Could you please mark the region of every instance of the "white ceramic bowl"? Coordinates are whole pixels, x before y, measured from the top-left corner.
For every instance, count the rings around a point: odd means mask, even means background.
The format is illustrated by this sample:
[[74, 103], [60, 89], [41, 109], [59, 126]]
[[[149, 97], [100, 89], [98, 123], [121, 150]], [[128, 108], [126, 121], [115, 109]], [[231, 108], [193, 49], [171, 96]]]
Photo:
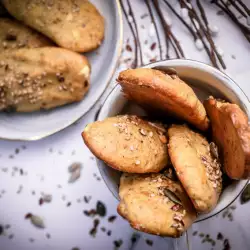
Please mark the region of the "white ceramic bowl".
[[[250, 109], [249, 100], [242, 90], [233, 80], [223, 73], [212, 67], [196, 61], [188, 60], [177, 59], [173, 60], [169, 60], [158, 62], [144, 66], [146, 68], [159, 68], [170, 67], [175, 69], [180, 77], [188, 83], [193, 89], [201, 101], [212, 95], [217, 98], [221, 98], [237, 104], [246, 112], [249, 118]], [[121, 92], [121, 87], [117, 84], [105, 101], [96, 120], [103, 120], [107, 117], [115, 116], [119, 114], [136, 114], [140, 115], [144, 113], [144, 111], [136, 105], [126, 100], [126, 99]], [[243, 180], [239, 181], [235, 181], [229, 186], [224, 189], [217, 205], [214, 210], [207, 214], [199, 215], [197, 221], [205, 220], [215, 215], [223, 210], [231, 204], [241, 193], [248, 182], [248, 180]], [[115, 170], [109, 167], [102, 161], [97, 159], [98, 166], [102, 176], [106, 184], [115, 197], [119, 200], [118, 192], [118, 188], [121, 172]]]

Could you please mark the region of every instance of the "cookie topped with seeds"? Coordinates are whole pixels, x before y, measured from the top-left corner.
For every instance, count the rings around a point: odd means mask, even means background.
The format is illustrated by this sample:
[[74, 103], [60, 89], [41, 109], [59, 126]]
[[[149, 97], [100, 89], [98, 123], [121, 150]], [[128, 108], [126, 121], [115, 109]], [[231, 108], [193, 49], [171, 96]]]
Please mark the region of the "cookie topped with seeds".
[[107, 163], [111, 167], [120, 171], [132, 173], [143, 173], [158, 172], [166, 166], [168, 161], [167, 146], [167, 139], [165, 135], [166, 131], [162, 125], [158, 123], [152, 123], [132, 115], [120, 115], [122, 116], [111, 117], [104, 120], [95, 122], [86, 126], [82, 134], [85, 143], [95, 156]]
[[121, 86], [125, 95], [129, 100], [133, 101], [150, 111], [159, 112], [164, 115], [174, 116], [191, 124], [204, 131], [208, 129], [209, 123], [204, 106], [199, 100], [190, 86], [189, 86], [176, 75], [173, 75], [169, 72], [165, 73], [161, 71], [147, 68], [139, 68], [135, 69], [129, 69], [121, 72], [117, 80]]
[[129, 222], [131, 226], [137, 230], [156, 235], [172, 237], [179, 237], [193, 223], [196, 218], [196, 212], [190, 200], [184, 190], [179, 183], [171, 180], [162, 174], [147, 174], [143, 175], [133, 174], [128, 174], [124, 173], [121, 177], [119, 190], [120, 202], [117, 211], [122, 216]]
[[223, 167], [226, 173], [230, 178], [235, 179], [240, 179], [249, 178], [250, 174], [250, 127], [247, 115], [242, 111], [238, 105], [214, 99], [212, 97], [204, 102], [205, 107], [211, 120], [212, 132], [213, 141], [214, 140], [218, 146], [221, 157], [223, 163]]
[[30, 48], [35, 48], [49, 46], [53, 46], [53, 42], [48, 39], [48, 38], [37, 32], [22, 24], [21, 23], [9, 18], [0, 18], [0, 51], [4, 51], [9, 49]]
[[222, 177], [221, 166], [219, 162], [217, 148], [214, 143], [210, 144], [208, 143], [207, 139], [200, 134], [193, 131], [184, 125], [173, 125], [168, 129], [169, 143], [168, 145], [170, 158], [179, 179], [194, 205], [197, 211], [201, 213], [205, 213], [211, 211], [217, 203], [222, 187]]
[[94, 5], [89, 0], [74, 0], [70, 1], [66, 0], [55, 1], [29, 0], [3, 0], [2, 2], [11, 15], [20, 21], [40, 32], [49, 38], [61, 47], [74, 51], [81, 52], [87, 52], [99, 47], [104, 37], [104, 19]]
[[29, 112], [44, 109], [49, 109], [70, 103], [82, 100], [89, 87], [90, 67], [87, 58], [74, 52], [69, 51], [61, 48], [51, 47], [46, 47], [42, 48], [37, 48], [33, 49], [25, 48], [14, 50], [10, 50], [0, 53], [0, 111], [4, 110], [22, 112]]

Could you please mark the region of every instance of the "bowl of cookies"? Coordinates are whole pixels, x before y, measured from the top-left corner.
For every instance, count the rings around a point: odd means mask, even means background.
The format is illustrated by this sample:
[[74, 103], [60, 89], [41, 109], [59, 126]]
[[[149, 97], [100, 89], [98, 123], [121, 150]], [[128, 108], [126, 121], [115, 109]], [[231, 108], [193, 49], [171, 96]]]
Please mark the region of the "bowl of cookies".
[[107, 98], [100, 111], [96, 122], [87, 125], [82, 134], [84, 142], [90, 150], [97, 158], [98, 167], [109, 189], [119, 201], [117, 211], [123, 217], [137, 230], [152, 234], [170, 237], [179, 237], [194, 223], [212, 217], [230, 205], [240, 194], [248, 182], [250, 171], [250, 127], [248, 122], [250, 110], [248, 98], [237, 84], [225, 74], [210, 66], [196, 61], [178, 59], [158, 62], [140, 68], [121, 71], [117, 79], [118, 83]]

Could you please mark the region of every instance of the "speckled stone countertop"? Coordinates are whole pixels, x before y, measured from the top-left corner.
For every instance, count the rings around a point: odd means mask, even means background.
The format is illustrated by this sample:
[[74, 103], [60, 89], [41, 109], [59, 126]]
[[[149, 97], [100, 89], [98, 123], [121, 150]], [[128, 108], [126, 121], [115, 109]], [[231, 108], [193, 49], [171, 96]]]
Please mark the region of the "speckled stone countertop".
[[[119, 66], [107, 91], [92, 110], [77, 123], [58, 133], [40, 141], [32, 142], [20, 142], [0, 141], [0, 250], [32, 250], [111, 249], [131, 249], [132, 244], [136, 250], [157, 249], [174, 249], [170, 245], [173, 241], [154, 236], [135, 234], [126, 221], [118, 216], [116, 210], [117, 202], [103, 182], [101, 178], [94, 158], [82, 141], [81, 132], [86, 124], [93, 121], [102, 103], [115, 84], [115, 78], [120, 70], [130, 67], [134, 53], [133, 40], [126, 20], [124, 20], [124, 48]], [[238, 199], [230, 207], [213, 218], [193, 225], [191, 234], [192, 250], [209, 249], [238, 249], [245, 250], [250, 249], [250, 240], [249, 236], [250, 226], [250, 202], [242, 205]], [[250, 45], [236, 26], [224, 15], [218, 15], [218, 10], [207, 2], [211, 1], [203, 1], [209, 21], [220, 29], [214, 40], [219, 48], [227, 67], [226, 72], [239, 84], [246, 94], [250, 97], [250, 88], [249, 84], [250, 74], [249, 68], [250, 52]], [[147, 10], [143, 1], [131, 1], [135, 12], [142, 46], [143, 64], [148, 63], [153, 60], [159, 60], [159, 51], [155, 34], [151, 31], [150, 17], [146, 14]], [[204, 51], [199, 50], [189, 34], [168, 9], [168, 17], [172, 24], [172, 28], [180, 41], [187, 58], [209, 63], [209, 59]], [[81, 177], [73, 183], [68, 183], [70, 175], [67, 168], [73, 163], [81, 163]], [[37, 215], [43, 218], [45, 228], [38, 228], [31, 224], [30, 214]], [[50, 194], [53, 199], [49, 202], [42, 200], [43, 194]], [[97, 202], [99, 208], [96, 212]]]

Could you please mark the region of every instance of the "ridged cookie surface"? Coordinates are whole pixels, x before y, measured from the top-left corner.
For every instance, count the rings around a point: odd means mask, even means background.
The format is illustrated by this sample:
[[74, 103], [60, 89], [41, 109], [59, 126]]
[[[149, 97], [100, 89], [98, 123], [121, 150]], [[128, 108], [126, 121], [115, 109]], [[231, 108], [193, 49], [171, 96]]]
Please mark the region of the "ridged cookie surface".
[[49, 47], [43, 47], [45, 48], [9, 50], [0, 54], [0, 110], [11, 110], [19, 112], [29, 112], [44, 109], [49, 109], [69, 103], [80, 101], [88, 90], [89, 86], [89, 81], [90, 69], [87, 58], [74, 52], [59, 48]]
[[133, 174], [123, 174], [120, 181], [119, 193], [120, 199], [120, 203], [118, 207], [118, 213], [129, 221], [130, 225], [137, 230], [152, 234], [171, 237], [179, 237], [192, 223], [196, 218], [196, 213], [190, 200], [184, 190], [178, 182], [175, 182], [169, 179], [162, 174], [147, 174], [143, 175]]
[[18, 22], [12, 19], [6, 18], [0, 18], [0, 52], [2, 52], [9, 49], [30, 48], [35, 48], [49, 46], [53, 46], [53, 42], [41, 34]]
[[210, 98], [204, 102], [205, 107], [207, 111], [208, 115], [211, 120], [212, 131], [213, 135], [213, 139], [219, 147], [219, 151], [222, 159], [224, 169], [226, 173], [230, 178], [235, 179], [249, 178], [250, 174], [250, 128], [248, 118], [238, 105], [220, 101], [213, 98]]
[[179, 179], [198, 212], [205, 213], [211, 211], [217, 203], [222, 187], [222, 174], [217, 156], [216, 146], [212, 143], [211, 148], [205, 137], [193, 131], [184, 125], [174, 125], [168, 129], [169, 141], [168, 145], [170, 158]]
[[197, 97], [191, 87], [190, 87], [177, 76], [171, 76], [158, 70], [142, 68], [130, 69], [121, 72], [117, 80], [121, 86], [127, 98], [146, 108], [158, 110], [165, 112], [167, 114], [173, 115], [192, 124], [202, 130], [207, 130], [209, 123], [204, 106], [202, 104]]
[[93, 4], [86, 0], [76, 0], [72, 1], [66, 0], [55, 1], [29, 0], [3, 0], [3, 3], [10, 14], [20, 21], [40, 32], [48, 37], [60, 46], [78, 52], [84, 52], [92, 50], [99, 47], [104, 37], [104, 20], [103, 18]]
[[88, 125], [85, 129], [82, 134], [85, 143], [95, 156], [107, 163], [111, 167], [120, 171], [135, 173], [141, 173], [158, 172], [166, 166], [168, 161], [167, 146], [167, 139], [165, 135], [166, 129], [159, 124], [151, 123], [136, 116], [128, 115], [120, 116], [107, 118], [102, 121], [98, 121]]

